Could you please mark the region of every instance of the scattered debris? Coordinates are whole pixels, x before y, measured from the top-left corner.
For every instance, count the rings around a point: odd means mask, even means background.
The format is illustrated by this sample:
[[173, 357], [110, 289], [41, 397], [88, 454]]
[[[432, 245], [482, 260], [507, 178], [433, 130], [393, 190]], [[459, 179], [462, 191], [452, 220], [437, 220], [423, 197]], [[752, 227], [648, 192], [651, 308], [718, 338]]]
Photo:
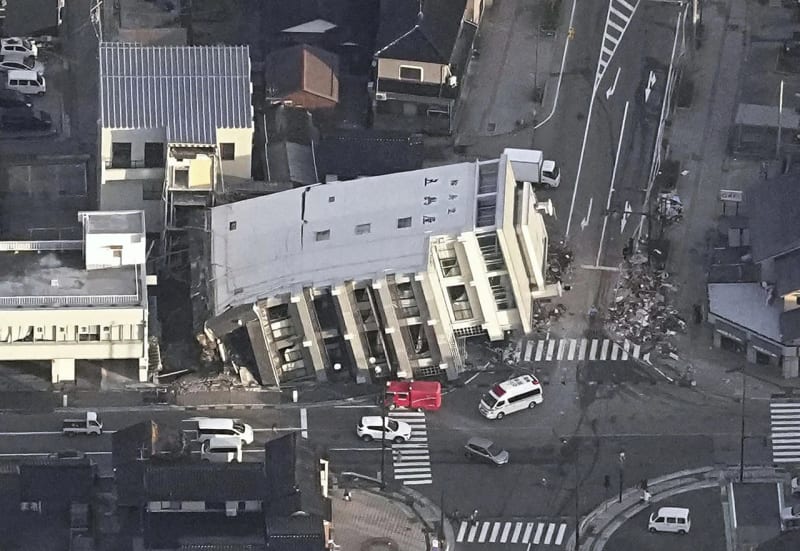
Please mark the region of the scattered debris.
[[658, 199], [658, 213], [662, 221], [667, 224], [679, 221], [682, 219], [683, 209], [683, 204], [678, 194], [670, 192], [660, 193]]
[[632, 255], [630, 261], [622, 265], [613, 305], [609, 307], [605, 322], [605, 327], [610, 336], [619, 343], [626, 340], [642, 345], [650, 345], [660, 353], [667, 354], [676, 350], [669, 337], [686, 332], [686, 323], [675, 308], [669, 305], [668, 298], [669, 293], [677, 291], [677, 286], [667, 281], [669, 275], [666, 271], [653, 270], [644, 255]]
[[567, 247], [563, 241], [554, 244], [550, 244], [548, 248], [548, 252], [547, 273], [546, 278], [549, 283], [554, 283], [560, 281], [564, 281], [567, 276], [571, 273], [571, 265], [574, 259], [573, 251]]

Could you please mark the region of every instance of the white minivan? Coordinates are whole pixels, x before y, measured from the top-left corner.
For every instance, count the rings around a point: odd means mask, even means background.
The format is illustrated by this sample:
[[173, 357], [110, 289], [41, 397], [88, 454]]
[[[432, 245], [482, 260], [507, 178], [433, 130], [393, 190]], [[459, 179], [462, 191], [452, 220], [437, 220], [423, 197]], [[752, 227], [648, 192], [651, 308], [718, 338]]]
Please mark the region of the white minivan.
[[252, 444], [254, 439], [252, 426], [237, 419], [221, 418], [197, 418], [198, 441], [203, 442], [213, 437], [234, 437], [238, 438], [246, 444]]
[[40, 95], [46, 93], [46, 82], [44, 77], [40, 74], [33, 70], [12, 70], [7, 73], [7, 88], [18, 91], [23, 94], [30, 95]]
[[657, 512], [650, 515], [648, 528], [651, 533], [660, 532], [669, 532], [681, 534], [687, 534], [691, 527], [690, 511], [688, 508], [670, 507], [660, 507]]
[[201, 459], [210, 462], [219, 463], [242, 462], [242, 441], [237, 437], [212, 437], [202, 443], [201, 450]]
[[541, 385], [536, 377], [527, 374], [506, 381], [496, 385], [482, 397], [479, 406], [480, 414], [489, 419], [501, 419], [507, 414], [534, 407], [543, 402], [542, 389]]

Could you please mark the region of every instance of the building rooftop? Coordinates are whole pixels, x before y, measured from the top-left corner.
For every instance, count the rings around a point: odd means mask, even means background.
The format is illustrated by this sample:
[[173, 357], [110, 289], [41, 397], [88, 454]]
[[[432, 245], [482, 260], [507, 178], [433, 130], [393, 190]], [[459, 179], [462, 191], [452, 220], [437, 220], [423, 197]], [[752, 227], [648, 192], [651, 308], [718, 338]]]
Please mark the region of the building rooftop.
[[446, 64], [450, 62], [466, 8], [466, 0], [431, 1], [421, 2], [417, 0], [397, 0], [389, 2], [380, 2], [380, 21], [377, 40], [378, 56], [393, 59], [421, 61]]
[[108, 212], [96, 211], [94, 212], [83, 212], [82, 215], [87, 233], [92, 234], [106, 234], [111, 233], [136, 234], [144, 234], [144, 211], [130, 211]]
[[86, 270], [82, 251], [2, 251], [0, 255], [0, 309], [23, 307], [96, 306], [137, 305], [142, 299], [139, 287], [140, 279], [135, 266], [126, 266], [108, 269]]
[[767, 300], [767, 291], [758, 283], [713, 283], [708, 285], [709, 311], [713, 314], [737, 325], [748, 329], [761, 336], [781, 343], [780, 317], [783, 309], [783, 301], [778, 297], [770, 304]]
[[217, 144], [216, 131], [221, 128], [253, 128], [249, 48], [244, 46], [143, 46], [135, 44], [102, 42], [99, 49], [100, 77], [100, 107], [101, 123], [104, 128], [120, 129], [143, 128], [166, 128], [167, 140], [173, 143], [206, 144]]
[[345, 280], [377, 278], [387, 273], [417, 273], [427, 265], [429, 237], [440, 235], [455, 235], [481, 227], [493, 227], [503, 204], [504, 163], [495, 160], [482, 163], [463, 163], [295, 189], [212, 208], [212, 264], [214, 288], [214, 311], [216, 315], [230, 307], [309, 286], [322, 286]]
[[791, 173], [767, 181], [754, 183], [746, 192], [745, 199], [750, 217], [751, 246], [754, 261], [758, 262], [790, 252], [800, 247], [800, 226], [797, 222], [798, 218], [796, 206], [800, 201], [800, 187], [798, 183], [799, 175]]

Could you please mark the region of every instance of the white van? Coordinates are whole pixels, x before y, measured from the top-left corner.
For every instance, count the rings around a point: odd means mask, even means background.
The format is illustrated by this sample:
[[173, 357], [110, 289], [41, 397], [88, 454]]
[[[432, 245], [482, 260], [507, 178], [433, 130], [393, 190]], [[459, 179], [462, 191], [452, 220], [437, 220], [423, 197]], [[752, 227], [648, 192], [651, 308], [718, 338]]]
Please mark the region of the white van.
[[197, 418], [198, 436], [198, 440], [202, 442], [206, 441], [213, 437], [237, 437], [246, 444], [252, 444], [254, 438], [253, 434], [253, 430], [251, 426], [237, 419], [221, 418]]
[[40, 95], [46, 93], [46, 82], [44, 77], [33, 70], [10, 70], [7, 75], [7, 89], [15, 90], [27, 95]]
[[537, 378], [531, 375], [526, 374], [495, 385], [488, 393], [483, 395], [479, 405], [479, 412], [488, 419], [501, 419], [507, 414], [534, 407], [543, 402], [542, 388]]
[[691, 527], [690, 511], [688, 508], [668, 507], [660, 507], [657, 512], [650, 515], [648, 528], [651, 533], [660, 532], [669, 532], [681, 534], [687, 534]]
[[219, 463], [242, 462], [242, 440], [237, 437], [212, 437], [202, 443], [201, 452], [201, 460], [210, 462]]

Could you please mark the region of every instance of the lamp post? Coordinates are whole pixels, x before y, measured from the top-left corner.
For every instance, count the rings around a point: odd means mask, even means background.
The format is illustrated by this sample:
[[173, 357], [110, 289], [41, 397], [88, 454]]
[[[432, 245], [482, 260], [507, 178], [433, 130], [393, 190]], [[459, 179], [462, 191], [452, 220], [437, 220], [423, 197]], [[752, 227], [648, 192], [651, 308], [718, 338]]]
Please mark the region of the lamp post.
[[742, 383], [741, 406], [740, 448], [740, 458], [739, 479], [739, 483], [743, 482], [744, 470], [744, 458], [745, 434], [745, 412], [746, 390], [746, 375], [744, 369], [742, 369]]
[[621, 503], [622, 501], [623, 490], [624, 478], [624, 467], [626, 459], [626, 455], [624, 450], [621, 450], [618, 455], [619, 469], [619, 493], [618, 502]]
[[[380, 487], [382, 490], [386, 488], [386, 476], [385, 471], [386, 463], [385, 459], [386, 445], [386, 384], [382, 382], [381, 405], [381, 421], [382, 425], [381, 436], [381, 444]], [[379, 376], [382, 370], [381, 367], [376, 365], [374, 369], [376, 376]]]

